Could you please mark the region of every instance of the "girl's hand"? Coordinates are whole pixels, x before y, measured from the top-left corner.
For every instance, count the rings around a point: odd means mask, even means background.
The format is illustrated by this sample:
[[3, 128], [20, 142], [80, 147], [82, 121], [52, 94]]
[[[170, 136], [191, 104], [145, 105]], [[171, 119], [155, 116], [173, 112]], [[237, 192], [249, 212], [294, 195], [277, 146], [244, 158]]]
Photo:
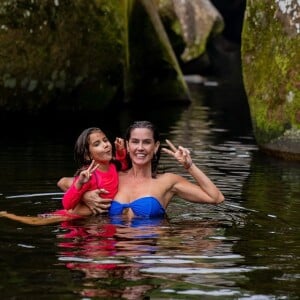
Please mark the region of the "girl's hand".
[[125, 147], [125, 143], [124, 139], [117, 137], [115, 140], [114, 144], [115, 144], [116, 151], [122, 151]]
[[169, 140], [166, 140], [166, 142], [170, 148], [171, 149], [163, 148], [162, 149], [163, 151], [168, 154], [173, 156], [178, 162], [182, 164], [185, 169], [189, 169], [192, 165], [193, 163], [190, 155], [190, 151], [188, 149], [181, 146], [180, 147], [179, 145], [177, 149]]
[[[116, 156], [119, 161], [122, 160], [124, 160], [126, 156], [127, 150], [126, 152], [125, 144], [125, 140], [121, 138], [118, 138], [118, 136], [115, 140], [114, 145], [115, 143], [116, 152]], [[123, 168], [126, 169], [127, 169], [127, 167]]]
[[93, 172], [98, 168], [99, 164], [96, 164], [94, 159], [91, 163], [90, 165], [87, 169], [80, 172], [79, 177], [77, 181], [78, 184], [82, 186], [84, 183], [88, 182]]

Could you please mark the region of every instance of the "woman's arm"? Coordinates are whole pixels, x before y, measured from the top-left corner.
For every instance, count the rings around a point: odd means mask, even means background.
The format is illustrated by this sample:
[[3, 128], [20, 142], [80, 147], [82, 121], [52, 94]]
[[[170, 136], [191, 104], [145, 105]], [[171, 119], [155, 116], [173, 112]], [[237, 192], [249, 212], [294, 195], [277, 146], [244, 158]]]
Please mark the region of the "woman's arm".
[[91, 210], [94, 215], [103, 213], [107, 213], [109, 208], [111, 204], [112, 199], [109, 199], [100, 197], [100, 194], [106, 193], [108, 192], [103, 189], [98, 189], [96, 190], [88, 191], [83, 195], [82, 200], [85, 204]]
[[74, 178], [75, 177], [65, 177], [61, 178], [57, 183], [57, 186], [64, 192], [66, 192], [71, 185], [72, 185]]
[[161, 149], [166, 153], [173, 156], [177, 161], [181, 163], [186, 170], [191, 174], [198, 184], [198, 185], [192, 183], [180, 176], [176, 176], [175, 183], [173, 187], [175, 193], [179, 196], [187, 200], [195, 202], [201, 202], [213, 204], [218, 204], [224, 201], [224, 197], [222, 193], [216, 186], [193, 162], [191, 158], [189, 150], [181, 146], [180, 145], [177, 149], [169, 140], [165, 140], [171, 149], [163, 148]]
[[[100, 193], [104, 194], [108, 192], [107, 191], [103, 189], [96, 189], [96, 190], [85, 192], [81, 200], [92, 212], [94, 214], [102, 213], [106, 213], [108, 210], [110, 206], [111, 199], [106, 199], [99, 196]], [[64, 192], [68, 190], [72, 184], [72, 183], [74, 179], [73, 177], [63, 177], [58, 181], [57, 186]]]

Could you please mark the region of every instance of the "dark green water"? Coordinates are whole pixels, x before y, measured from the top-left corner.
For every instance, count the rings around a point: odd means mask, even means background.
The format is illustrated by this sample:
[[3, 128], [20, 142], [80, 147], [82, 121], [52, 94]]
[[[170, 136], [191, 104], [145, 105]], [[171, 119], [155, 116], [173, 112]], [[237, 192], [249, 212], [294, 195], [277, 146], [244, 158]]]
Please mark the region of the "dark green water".
[[[1, 268], [0, 291], [1, 299], [300, 299], [300, 245], [299, 241], [300, 217], [300, 171], [299, 164], [279, 160], [265, 155], [258, 150], [252, 135], [247, 104], [242, 90], [228, 86], [196, 86], [191, 86], [194, 100], [190, 106], [133, 107], [85, 117], [66, 115], [63, 120], [54, 116], [46, 120], [21, 120], [21, 125], [15, 121], [1, 122], [0, 175], [0, 209], [23, 215], [34, 215], [60, 208], [61, 194], [55, 184], [61, 176], [71, 176], [75, 170], [73, 159], [73, 145], [77, 136], [83, 128], [94, 125], [103, 128], [113, 140], [116, 135], [121, 135], [129, 123], [138, 119], [148, 119], [156, 123], [161, 130], [162, 137], [190, 148], [195, 163], [209, 175], [222, 190], [226, 198], [225, 203], [219, 206], [198, 205], [175, 199], [168, 208], [168, 220], [117, 225], [111, 224], [107, 217], [94, 218], [84, 221], [35, 227], [0, 218], [0, 264]], [[161, 160], [161, 168], [187, 176], [179, 166], [164, 155]]]

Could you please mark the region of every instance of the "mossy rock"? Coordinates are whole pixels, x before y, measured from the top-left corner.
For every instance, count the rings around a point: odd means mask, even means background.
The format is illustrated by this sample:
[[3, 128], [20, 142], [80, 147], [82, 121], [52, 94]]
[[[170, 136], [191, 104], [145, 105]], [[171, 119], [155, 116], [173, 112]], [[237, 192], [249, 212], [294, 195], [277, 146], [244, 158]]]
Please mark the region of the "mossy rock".
[[299, 22], [300, 6], [296, 1], [292, 2], [267, 0], [263, 1], [256, 0], [247, 2], [242, 37], [242, 58], [243, 78], [249, 104], [254, 132], [258, 145], [264, 150], [270, 153], [287, 159], [300, 160], [300, 50], [300, 31]]

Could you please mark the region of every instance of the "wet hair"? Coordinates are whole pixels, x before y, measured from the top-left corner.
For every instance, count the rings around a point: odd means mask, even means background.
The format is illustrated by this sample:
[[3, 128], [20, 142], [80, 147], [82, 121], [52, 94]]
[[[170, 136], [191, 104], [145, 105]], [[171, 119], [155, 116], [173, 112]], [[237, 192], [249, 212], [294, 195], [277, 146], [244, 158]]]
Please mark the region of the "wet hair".
[[[130, 125], [127, 129], [125, 136], [126, 141], [128, 142], [131, 136], [132, 129], [133, 130], [139, 128], [145, 128], [150, 130], [153, 134], [154, 141], [155, 143], [160, 140], [160, 136], [159, 132], [157, 128], [154, 124], [149, 121], [136, 121]], [[152, 177], [155, 178], [157, 174], [158, 170], [158, 166], [161, 152], [161, 145], [160, 145], [156, 153], [157, 154], [154, 154], [152, 159], [151, 164]], [[127, 155], [129, 168], [131, 168], [132, 164], [131, 160], [128, 154]]]
[[[78, 137], [75, 144], [74, 151], [74, 159], [75, 161], [78, 165], [79, 169], [76, 171], [75, 176], [79, 175], [79, 173], [83, 170], [87, 168], [87, 166], [91, 164], [92, 160], [89, 149], [90, 135], [93, 133], [100, 132], [98, 133], [103, 133], [103, 132], [100, 128], [96, 127], [89, 127], [91, 128], [84, 129], [80, 135]], [[121, 163], [112, 158], [111, 162], [113, 162], [116, 166], [118, 171], [121, 167]]]
[[92, 160], [90, 156], [89, 148], [89, 144], [90, 140], [89, 138], [91, 134], [97, 132], [102, 133], [101, 129], [97, 127], [89, 127], [91, 128], [84, 129], [80, 135], [78, 137], [75, 144], [74, 151], [74, 157], [75, 161], [79, 166], [80, 167], [85, 166], [90, 164]]

